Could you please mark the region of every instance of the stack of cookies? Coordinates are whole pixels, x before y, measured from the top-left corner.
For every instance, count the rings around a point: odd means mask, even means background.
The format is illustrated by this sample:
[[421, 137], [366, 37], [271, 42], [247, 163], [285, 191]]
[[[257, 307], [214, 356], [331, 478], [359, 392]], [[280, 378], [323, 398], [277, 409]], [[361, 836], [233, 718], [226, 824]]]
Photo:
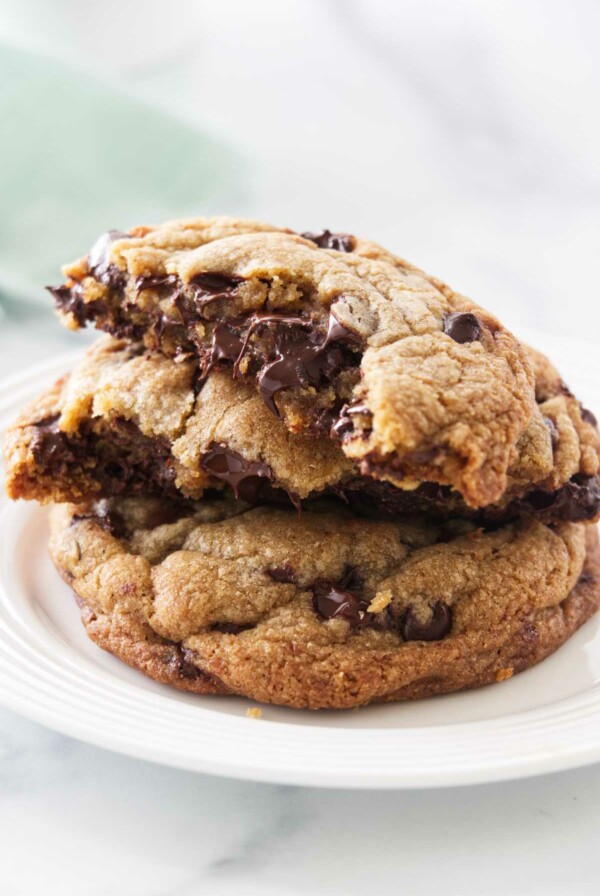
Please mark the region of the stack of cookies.
[[50, 549], [56, 567], [75, 592], [87, 633], [97, 644], [158, 681], [202, 694], [240, 694], [262, 702], [312, 708], [340, 708], [422, 697], [500, 681], [544, 659], [596, 611], [600, 602], [600, 555], [594, 522], [600, 513], [599, 441], [596, 423], [544, 356], [521, 344], [490, 313], [375, 243], [331, 231], [299, 234], [252, 221], [212, 217], [102, 235], [86, 257], [65, 267], [66, 284], [51, 289], [62, 322], [71, 329], [92, 324], [104, 333], [75, 368], [27, 407], [5, 438], [8, 495], [53, 504]]

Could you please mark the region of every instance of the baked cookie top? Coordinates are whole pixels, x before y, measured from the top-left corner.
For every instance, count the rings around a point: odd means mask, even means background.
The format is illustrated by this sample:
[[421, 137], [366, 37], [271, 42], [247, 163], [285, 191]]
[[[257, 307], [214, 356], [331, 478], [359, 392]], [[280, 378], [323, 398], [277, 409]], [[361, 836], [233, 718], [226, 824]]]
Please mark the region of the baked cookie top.
[[[249, 510], [231, 501], [202, 501], [191, 507], [154, 499], [118, 499], [85, 509], [67, 505], [53, 509], [51, 551], [55, 564], [80, 598], [89, 634], [105, 647], [157, 678], [189, 689], [242, 694], [261, 701], [313, 707], [350, 707], [373, 701], [419, 696], [494, 681], [535, 663], [559, 644], [598, 607], [598, 582], [572, 604], [568, 601], [583, 576], [588, 530], [591, 550], [597, 537], [592, 528], [564, 522], [550, 528], [534, 520], [521, 520], [486, 532], [463, 521], [434, 525], [361, 520], [346, 511], [315, 505], [299, 516], [290, 510], [264, 507]], [[588, 585], [599, 571], [597, 565], [584, 572]]]
[[255, 388], [273, 415], [280, 417], [290, 432], [331, 437], [364, 472], [411, 488], [425, 481], [453, 487], [472, 508], [498, 501], [505, 490], [507, 471], [516, 446], [535, 409], [533, 372], [517, 340], [487, 311], [375, 244], [346, 234], [308, 233], [300, 235], [257, 222], [222, 217], [170, 222], [159, 227], [138, 227], [127, 233], [111, 231], [100, 238], [86, 257], [66, 267], [67, 284], [51, 289], [65, 325], [76, 328], [90, 323], [121, 338], [144, 341], [147, 347], [179, 360], [194, 357], [199, 363], [199, 378], [218, 368]]
[[430, 482], [411, 490], [366, 474], [334, 441], [308, 434], [293, 434], [268, 410], [252, 385], [232, 379], [226, 370], [213, 370], [199, 384], [196, 359], [176, 363], [159, 353], [146, 353], [143, 346], [104, 336], [94, 345], [73, 372], [33, 402], [7, 434], [5, 446], [8, 491], [12, 498], [78, 502], [121, 494], [157, 494], [198, 498], [207, 487], [227, 486], [240, 497], [253, 503], [282, 500], [296, 504], [322, 493], [335, 494], [362, 514], [390, 514], [425, 512], [437, 516], [470, 515], [481, 519], [508, 518], [527, 513], [546, 520], [593, 520], [600, 510], [600, 486], [598, 480], [598, 434], [590, 415], [568, 391], [548, 361], [538, 354], [530, 352], [537, 376], [539, 403], [512, 456], [505, 493], [498, 502], [476, 511], [468, 507], [459, 493]]
[[8, 491], [12, 498], [78, 502], [121, 494], [157, 494], [198, 498], [207, 487], [228, 486], [236, 495], [253, 503], [281, 500], [295, 504], [321, 493], [335, 494], [363, 514], [433, 513], [437, 516], [508, 517], [530, 512], [542, 519], [592, 520], [600, 511], [600, 485], [598, 479], [598, 434], [590, 415], [568, 391], [548, 361], [537, 353], [530, 353], [537, 374], [539, 402], [529, 424], [517, 444], [508, 472], [507, 489], [499, 502], [476, 512], [467, 506], [459, 493], [430, 482], [412, 490], [361, 473], [361, 465], [352, 461], [334, 441], [307, 434], [293, 434], [266, 407], [252, 385], [232, 379], [226, 370], [214, 370], [198, 384], [196, 360], [174, 362], [159, 353], [146, 353], [143, 347], [105, 336], [93, 346], [75, 370], [30, 405], [6, 435], [5, 452]]

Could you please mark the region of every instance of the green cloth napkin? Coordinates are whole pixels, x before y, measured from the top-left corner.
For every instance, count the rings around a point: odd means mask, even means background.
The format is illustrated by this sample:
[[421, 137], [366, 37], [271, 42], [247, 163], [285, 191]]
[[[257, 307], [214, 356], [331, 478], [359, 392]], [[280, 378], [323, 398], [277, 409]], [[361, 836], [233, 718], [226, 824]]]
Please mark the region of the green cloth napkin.
[[164, 219], [232, 211], [242, 205], [244, 166], [237, 152], [212, 137], [61, 62], [0, 44], [0, 119], [3, 127], [0, 154], [0, 297], [49, 302], [42, 286], [61, 281], [60, 264], [84, 254], [99, 234], [110, 228], [125, 229], [139, 223], [158, 223]]

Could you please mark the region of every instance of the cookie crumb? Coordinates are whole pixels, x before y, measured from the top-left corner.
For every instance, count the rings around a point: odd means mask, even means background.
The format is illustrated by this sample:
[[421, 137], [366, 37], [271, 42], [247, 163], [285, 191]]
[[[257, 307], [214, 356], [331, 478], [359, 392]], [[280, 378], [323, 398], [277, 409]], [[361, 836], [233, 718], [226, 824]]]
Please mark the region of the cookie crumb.
[[377, 593], [368, 606], [368, 612], [373, 613], [378, 613], [384, 610], [392, 601], [392, 592], [388, 589]]
[[496, 674], [496, 681], [501, 682], [510, 678], [513, 676], [513, 670], [512, 666], [507, 668], [503, 668], [499, 670]]
[[262, 710], [258, 707], [251, 707], [246, 710], [246, 716], [250, 718], [257, 719], [262, 719]]

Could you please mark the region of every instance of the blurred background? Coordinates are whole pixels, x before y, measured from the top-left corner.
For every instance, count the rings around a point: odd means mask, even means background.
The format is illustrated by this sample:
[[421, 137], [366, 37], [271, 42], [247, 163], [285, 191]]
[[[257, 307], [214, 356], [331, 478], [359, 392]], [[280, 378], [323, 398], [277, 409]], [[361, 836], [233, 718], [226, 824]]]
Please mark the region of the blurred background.
[[71, 0], [4, 0], [0, 6], [0, 115], [4, 131], [0, 153], [0, 374], [8, 373], [31, 361], [81, 343], [82, 334], [67, 334], [54, 322], [44, 284], [60, 282], [60, 264], [85, 253], [99, 232], [180, 216], [222, 213], [256, 217], [302, 230], [325, 227], [367, 235], [442, 278], [496, 313], [518, 333], [535, 331], [597, 342], [600, 307], [594, 269], [600, 246], [600, 58], [597, 51], [600, 5], [594, 0], [418, 0], [106, 0], [101, 4]]

